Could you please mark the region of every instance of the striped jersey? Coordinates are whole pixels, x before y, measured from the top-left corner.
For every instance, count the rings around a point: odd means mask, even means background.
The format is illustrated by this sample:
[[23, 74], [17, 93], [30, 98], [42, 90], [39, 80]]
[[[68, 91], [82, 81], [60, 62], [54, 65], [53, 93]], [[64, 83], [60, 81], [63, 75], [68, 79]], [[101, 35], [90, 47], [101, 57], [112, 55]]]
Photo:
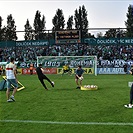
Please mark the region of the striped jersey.
[[6, 78], [9, 79], [15, 79], [14, 71], [16, 70], [16, 65], [10, 62], [10, 63], [6, 65]]

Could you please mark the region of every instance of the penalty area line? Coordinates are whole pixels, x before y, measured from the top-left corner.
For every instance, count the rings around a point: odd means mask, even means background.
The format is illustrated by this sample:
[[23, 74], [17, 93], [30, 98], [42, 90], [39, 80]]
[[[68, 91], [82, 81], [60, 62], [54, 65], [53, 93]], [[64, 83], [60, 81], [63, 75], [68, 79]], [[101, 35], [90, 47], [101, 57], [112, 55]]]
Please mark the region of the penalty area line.
[[67, 125], [105, 125], [105, 126], [109, 125], [112, 126], [110, 125], [117, 126], [133, 126], [133, 123], [120, 123], [116, 122], [118, 123], [108, 122], [65, 122], [51, 121], [40, 121], [26, 120], [0, 120], [0, 122], [9, 123], [29, 123], [33, 124], [31, 123], [35, 124], [33, 123], [38, 124], [52, 124]]

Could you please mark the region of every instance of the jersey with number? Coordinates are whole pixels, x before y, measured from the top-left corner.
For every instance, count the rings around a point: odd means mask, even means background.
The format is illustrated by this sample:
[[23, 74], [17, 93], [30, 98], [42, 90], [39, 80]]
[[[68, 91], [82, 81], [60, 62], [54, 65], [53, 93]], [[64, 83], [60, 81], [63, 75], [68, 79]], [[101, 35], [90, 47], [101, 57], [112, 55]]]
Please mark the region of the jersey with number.
[[10, 63], [6, 65], [6, 78], [9, 79], [15, 79], [14, 71], [16, 70], [16, 65], [12, 63]]

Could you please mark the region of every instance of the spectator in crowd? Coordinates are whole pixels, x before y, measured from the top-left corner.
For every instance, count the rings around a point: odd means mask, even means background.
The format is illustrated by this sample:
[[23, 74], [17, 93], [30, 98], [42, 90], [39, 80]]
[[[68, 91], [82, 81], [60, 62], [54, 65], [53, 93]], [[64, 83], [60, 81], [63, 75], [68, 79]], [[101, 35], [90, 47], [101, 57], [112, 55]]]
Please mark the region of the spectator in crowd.
[[2, 68], [2, 64], [0, 67], [0, 75], [2, 75], [2, 70], [3, 72]]
[[34, 74], [33, 73], [33, 67], [34, 69], [33, 64], [34, 63], [30, 63], [30, 75]]
[[127, 75], [128, 71], [127, 69], [128, 67], [127, 63], [126, 62], [123, 67], [124, 69], [124, 71]]
[[3, 51], [0, 47], [0, 62], [2, 62], [2, 55]]
[[107, 60], [111, 61], [116, 60], [125, 60], [123, 61], [133, 60], [133, 46], [131, 45], [92, 45], [86, 44], [82, 43], [84, 44], [53, 44], [55, 45], [40, 47], [42, 46], [24, 47], [6, 47], [1, 49], [0, 51], [4, 51], [2, 52], [0, 52], [0, 60], [4, 61], [8, 61], [11, 54], [14, 58], [15, 55], [16, 60], [22, 62], [31, 61], [29, 62], [35, 61], [37, 60], [37, 56], [91, 56], [96, 55], [98, 59], [98, 61], [102, 59], [103, 60]]

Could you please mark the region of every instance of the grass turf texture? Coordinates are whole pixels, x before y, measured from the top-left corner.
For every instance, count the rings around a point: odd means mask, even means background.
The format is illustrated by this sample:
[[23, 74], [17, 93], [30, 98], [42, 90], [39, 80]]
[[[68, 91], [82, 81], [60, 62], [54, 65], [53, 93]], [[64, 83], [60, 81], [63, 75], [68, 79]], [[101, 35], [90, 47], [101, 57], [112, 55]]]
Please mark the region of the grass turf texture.
[[[94, 84], [99, 86], [98, 90], [88, 91], [83, 91], [76, 89], [76, 85], [74, 80], [74, 76], [64, 75], [65, 76], [57, 75], [47, 75], [51, 80], [55, 82], [55, 86], [53, 89], [47, 81], [45, 82], [50, 89], [48, 91], [44, 90], [38, 79], [36, 75], [18, 75], [19, 81], [26, 87], [24, 90], [17, 92], [15, 96], [17, 102], [7, 103], [6, 100], [5, 91], [0, 91], [0, 120], [13, 120], [13, 122], [0, 121], [0, 127], [1, 133], [63, 133], [88, 133], [86, 132], [95, 133], [132, 133], [133, 125], [119, 125], [119, 123], [133, 123], [133, 109], [126, 109], [123, 105], [129, 103], [129, 94], [130, 88], [127, 86], [129, 81], [132, 81], [133, 76], [129, 75], [97, 75], [99, 76], [84, 75], [83, 85]], [[93, 122], [106, 123], [102, 125], [91, 124], [82, 124], [85, 122]], [[57, 122], [80, 122], [81, 124], [64, 123], [61, 124]], [[116, 123], [116, 125], [108, 124], [108, 122]], [[49, 123], [45, 121], [50, 121], [56, 123]], [[14, 120], [18, 120], [17, 122]]]

